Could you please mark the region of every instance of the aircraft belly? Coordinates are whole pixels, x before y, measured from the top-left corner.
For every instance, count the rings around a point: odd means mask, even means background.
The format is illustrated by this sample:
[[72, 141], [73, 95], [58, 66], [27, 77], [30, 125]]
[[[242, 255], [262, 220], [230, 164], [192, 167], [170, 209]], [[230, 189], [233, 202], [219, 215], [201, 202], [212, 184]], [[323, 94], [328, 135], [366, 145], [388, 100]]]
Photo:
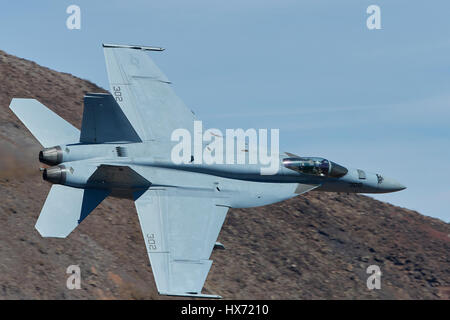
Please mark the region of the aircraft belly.
[[137, 173], [153, 183], [151, 188], [172, 187], [176, 187], [186, 189], [204, 190], [206, 192], [213, 192], [216, 197], [223, 198], [222, 204], [232, 207], [241, 208], [261, 206], [285, 200], [296, 196], [299, 185], [298, 183], [281, 183], [257, 182], [226, 178], [217, 176], [199, 173], [183, 171], [172, 169], [141, 166], [131, 166]]

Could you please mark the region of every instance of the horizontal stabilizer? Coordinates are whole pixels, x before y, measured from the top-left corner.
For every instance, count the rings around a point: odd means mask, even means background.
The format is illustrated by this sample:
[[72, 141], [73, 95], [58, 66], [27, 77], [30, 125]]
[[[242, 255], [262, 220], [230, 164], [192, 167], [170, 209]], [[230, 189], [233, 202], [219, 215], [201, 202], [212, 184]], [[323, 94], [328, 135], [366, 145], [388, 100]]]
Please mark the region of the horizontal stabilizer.
[[10, 108], [28, 129], [39, 142], [42, 146], [46, 148], [63, 144], [76, 143], [79, 141], [80, 131], [65, 120], [36, 100], [34, 99], [13, 98], [10, 104]]
[[35, 227], [43, 237], [50, 237], [65, 238], [108, 196], [109, 191], [92, 189], [79, 189], [56, 184], [52, 186], [36, 224]]
[[84, 110], [80, 138], [80, 142], [87, 143], [123, 142], [141, 142], [141, 140], [123, 112], [113, 96], [109, 94], [97, 93], [99, 94], [89, 94], [84, 97]]

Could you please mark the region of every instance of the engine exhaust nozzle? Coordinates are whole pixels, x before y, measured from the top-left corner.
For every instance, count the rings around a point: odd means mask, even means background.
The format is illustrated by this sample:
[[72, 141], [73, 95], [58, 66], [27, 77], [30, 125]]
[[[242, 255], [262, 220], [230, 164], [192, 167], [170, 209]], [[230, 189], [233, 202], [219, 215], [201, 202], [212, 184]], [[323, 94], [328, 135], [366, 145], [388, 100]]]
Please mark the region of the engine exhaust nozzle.
[[62, 150], [60, 146], [50, 148], [46, 148], [39, 152], [39, 161], [46, 164], [51, 165], [56, 165], [61, 163], [63, 158], [63, 154]]
[[67, 169], [64, 165], [60, 165], [58, 166], [51, 167], [43, 170], [43, 179], [54, 184], [64, 184], [66, 180]]

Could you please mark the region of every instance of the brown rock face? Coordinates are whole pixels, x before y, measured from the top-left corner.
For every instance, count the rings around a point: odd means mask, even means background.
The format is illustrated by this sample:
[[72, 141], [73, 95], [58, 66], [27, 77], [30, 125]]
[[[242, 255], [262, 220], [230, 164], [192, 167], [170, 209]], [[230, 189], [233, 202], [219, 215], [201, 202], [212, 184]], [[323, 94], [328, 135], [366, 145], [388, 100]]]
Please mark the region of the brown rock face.
[[[374, 200], [365, 196], [312, 192], [288, 201], [260, 208], [230, 210], [219, 238], [227, 250], [215, 251], [212, 256], [214, 263], [205, 285], [205, 292], [219, 294], [226, 298], [249, 299], [450, 299], [450, 225], [439, 220], [423, 216], [416, 212]], [[87, 81], [42, 67], [32, 62], [0, 52], [0, 298], [5, 299], [159, 299], [153, 279], [133, 203], [127, 200], [107, 199], [66, 239], [43, 239], [33, 227], [50, 187], [41, 177], [37, 157], [40, 146], [8, 108], [12, 97], [28, 97], [37, 99], [79, 128], [82, 115], [82, 97], [87, 92], [103, 92], [104, 90]], [[81, 269], [81, 290], [68, 290], [66, 269], [69, 265], [79, 265]], [[375, 264], [381, 268], [381, 289], [368, 290], [366, 268]]]

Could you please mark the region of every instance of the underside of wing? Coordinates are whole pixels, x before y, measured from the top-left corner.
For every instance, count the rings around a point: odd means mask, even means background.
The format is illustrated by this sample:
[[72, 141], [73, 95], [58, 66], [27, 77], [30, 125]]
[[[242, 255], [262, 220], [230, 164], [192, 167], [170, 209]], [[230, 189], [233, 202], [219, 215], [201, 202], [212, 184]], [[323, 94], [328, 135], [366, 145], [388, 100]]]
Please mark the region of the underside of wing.
[[194, 115], [176, 95], [168, 79], [155, 64], [144, 50], [130, 46], [118, 46], [104, 45], [104, 51], [111, 92], [142, 141], [155, 140], [170, 140], [172, 132], [176, 129], [183, 128], [192, 132]]
[[148, 190], [142, 194], [137, 194], [135, 203], [147, 250], [149, 256], [159, 294], [172, 295], [214, 297], [219, 296], [202, 295], [201, 292], [212, 262], [209, 258], [216, 242], [219, 233], [225, 219], [228, 207], [221, 205], [219, 199], [177, 189], [169, 190]]

